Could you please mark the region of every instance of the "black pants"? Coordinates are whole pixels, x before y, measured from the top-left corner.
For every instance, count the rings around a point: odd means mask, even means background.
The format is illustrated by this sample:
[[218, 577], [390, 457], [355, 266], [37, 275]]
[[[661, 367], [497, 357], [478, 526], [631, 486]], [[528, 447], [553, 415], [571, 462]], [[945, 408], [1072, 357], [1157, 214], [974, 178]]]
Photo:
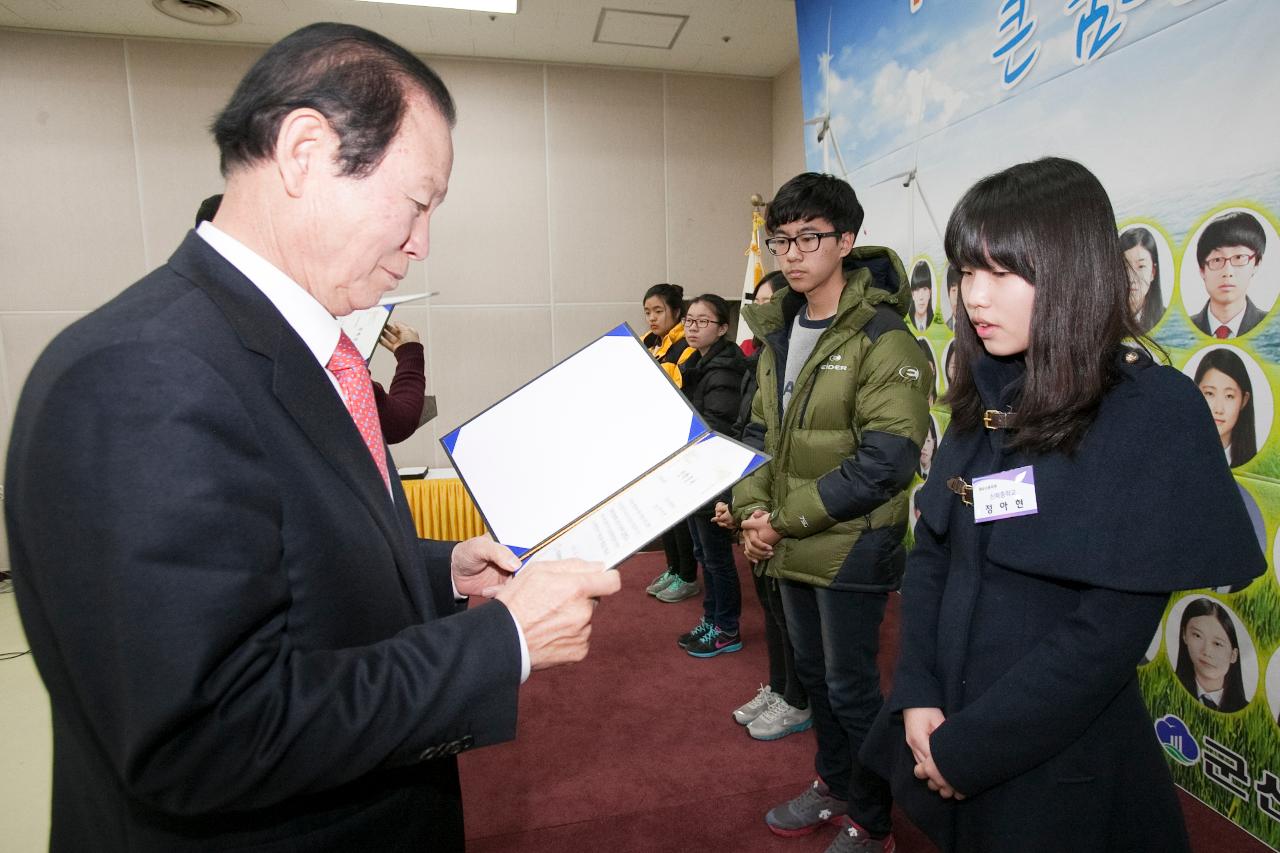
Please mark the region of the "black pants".
[[808, 693], [818, 747], [814, 768], [836, 798], [848, 800], [848, 815], [875, 837], [891, 831], [891, 794], [887, 782], [862, 764], [857, 754], [883, 703], [877, 661], [880, 628], [887, 601], [887, 593], [866, 593], [826, 589], [785, 580], [779, 583], [789, 635], [794, 648], [796, 671]]
[[683, 581], [691, 583], [696, 580], [696, 570], [697, 566], [694, 556], [692, 539], [687, 523], [682, 519], [679, 523], [664, 533], [661, 537], [668, 569], [675, 572]]
[[808, 708], [807, 694], [796, 673], [793, 649], [787, 633], [787, 627], [777, 579], [752, 573], [755, 589], [764, 613], [764, 625], [769, 664], [769, 686], [774, 694], [781, 695], [788, 704], [797, 709]]

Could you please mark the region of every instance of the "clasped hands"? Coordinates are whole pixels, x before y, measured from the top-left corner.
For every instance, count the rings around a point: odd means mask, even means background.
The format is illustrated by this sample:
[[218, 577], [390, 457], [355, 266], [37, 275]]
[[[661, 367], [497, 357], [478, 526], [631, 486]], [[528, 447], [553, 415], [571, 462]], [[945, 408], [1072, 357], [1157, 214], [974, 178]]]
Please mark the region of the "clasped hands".
[[[770, 558], [773, 554], [773, 546], [783, 537], [769, 524], [769, 513], [763, 510], [757, 510], [741, 524], [743, 551], [751, 561], [758, 561]], [[733, 518], [728, 504], [724, 502], [716, 502], [713, 521], [721, 527], [732, 530], [739, 527]]]
[[509, 609], [524, 635], [533, 670], [579, 661], [585, 657], [589, 648], [590, 622], [597, 600], [620, 590], [620, 577], [617, 571], [605, 571], [602, 563], [574, 559], [533, 563], [521, 568], [520, 562], [509, 549], [485, 535], [458, 543], [452, 552], [451, 566], [454, 585], [461, 595], [497, 598]]
[[916, 762], [913, 772], [916, 778], [926, 782], [929, 789], [937, 793], [943, 798], [961, 800], [965, 799], [964, 795], [955, 790], [941, 774], [931, 755], [930, 740], [931, 735], [945, 720], [945, 716], [940, 708], [908, 708], [903, 711], [903, 716], [906, 740]]
[[751, 560], [760, 561], [772, 558], [774, 551], [774, 547], [783, 537], [771, 526], [769, 513], [763, 510], [755, 510], [751, 516], [742, 522], [742, 541], [744, 554]]

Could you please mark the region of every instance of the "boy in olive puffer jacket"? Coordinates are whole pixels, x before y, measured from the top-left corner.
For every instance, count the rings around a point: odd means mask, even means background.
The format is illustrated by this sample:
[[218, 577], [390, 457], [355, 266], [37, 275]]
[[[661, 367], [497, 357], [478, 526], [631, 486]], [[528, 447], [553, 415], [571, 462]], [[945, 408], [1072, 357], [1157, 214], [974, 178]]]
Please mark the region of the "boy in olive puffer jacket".
[[781, 187], [767, 209], [767, 242], [789, 283], [767, 305], [743, 307], [743, 316], [764, 347], [758, 366], [758, 387], [745, 440], [766, 450], [774, 458], [734, 488], [733, 514], [743, 527], [744, 551], [778, 579], [798, 674], [809, 695], [818, 744], [816, 781], [799, 796], [770, 810], [765, 820], [772, 831], [783, 836], [806, 834], [828, 821], [841, 827], [827, 853], [893, 851], [888, 783], [861, 765], [857, 752], [882, 703], [877, 665], [878, 635], [889, 591], [898, 588], [905, 563], [906, 487], [912, 477], [927, 428], [929, 374], [922, 354], [902, 318], [909, 304], [909, 283], [900, 260], [889, 248], [853, 246], [864, 215], [852, 187], [833, 176], [805, 172]]

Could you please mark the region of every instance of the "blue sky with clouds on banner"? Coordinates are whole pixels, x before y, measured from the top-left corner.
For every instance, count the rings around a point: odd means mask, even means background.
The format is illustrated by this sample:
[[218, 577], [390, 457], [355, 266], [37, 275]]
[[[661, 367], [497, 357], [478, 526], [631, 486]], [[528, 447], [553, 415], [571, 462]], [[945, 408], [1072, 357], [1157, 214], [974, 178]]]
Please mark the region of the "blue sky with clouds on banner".
[[[908, 256], [923, 253], [941, 259], [941, 229], [958, 197], [979, 177], [1017, 162], [1051, 154], [1076, 158], [1094, 171], [1109, 190], [1119, 218], [1152, 217], [1178, 241], [1214, 205], [1245, 198], [1280, 213], [1280, 162], [1274, 144], [1280, 137], [1280, 113], [1267, 100], [1280, 82], [1280, 21], [1275, 0], [1147, 0], [1127, 13], [1124, 28], [1097, 60], [1077, 66], [1074, 58], [1077, 20], [1061, 11], [1069, 0], [1022, 0], [1037, 23], [1029, 43], [1039, 42], [1039, 57], [1021, 82], [1008, 90], [1001, 85], [1002, 67], [989, 59], [1001, 42], [996, 13], [1007, 0], [923, 0], [921, 12], [910, 15], [907, 0], [844, 2], [797, 0], [806, 117], [823, 112], [825, 91], [831, 93], [831, 123], [852, 183], [868, 207], [868, 236]], [[822, 169], [824, 156], [813, 125], [804, 128], [808, 168]], [[828, 13], [831, 17], [831, 74], [824, 75]], [[908, 190], [902, 176], [914, 169], [920, 180]]]
[[[831, 124], [848, 168], [867, 163], [1004, 100], [1020, 96], [1077, 67], [1076, 46], [1081, 14], [1086, 17], [1082, 47], [1097, 49], [1094, 63], [1123, 51], [1153, 34], [1227, 0], [1079, 0], [1071, 15], [1063, 13], [1070, 0], [922, 0], [918, 13], [909, 12], [910, 0], [796, 0], [805, 116], [811, 118], [825, 113], [828, 93], [831, 101]], [[813, 128], [806, 135], [806, 152], [810, 165], [821, 162], [822, 151]], [[1007, 68], [1015, 69], [1035, 54], [1027, 70], [1010, 89], [1001, 82]], [[990, 57], [1028, 25], [1031, 31], [998, 61]], [[1109, 40], [1097, 37], [1121, 24]], [[1101, 6], [1110, 12], [1105, 18], [1096, 12]], [[826, 61], [829, 34], [831, 59]]]

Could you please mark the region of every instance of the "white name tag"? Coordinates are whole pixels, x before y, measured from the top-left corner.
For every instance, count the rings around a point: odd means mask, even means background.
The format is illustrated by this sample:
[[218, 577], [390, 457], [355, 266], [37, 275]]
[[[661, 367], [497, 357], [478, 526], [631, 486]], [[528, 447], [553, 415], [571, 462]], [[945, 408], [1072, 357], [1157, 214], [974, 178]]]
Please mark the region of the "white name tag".
[[1033, 466], [1025, 466], [975, 478], [972, 483], [972, 498], [976, 523], [1038, 513], [1034, 480]]

